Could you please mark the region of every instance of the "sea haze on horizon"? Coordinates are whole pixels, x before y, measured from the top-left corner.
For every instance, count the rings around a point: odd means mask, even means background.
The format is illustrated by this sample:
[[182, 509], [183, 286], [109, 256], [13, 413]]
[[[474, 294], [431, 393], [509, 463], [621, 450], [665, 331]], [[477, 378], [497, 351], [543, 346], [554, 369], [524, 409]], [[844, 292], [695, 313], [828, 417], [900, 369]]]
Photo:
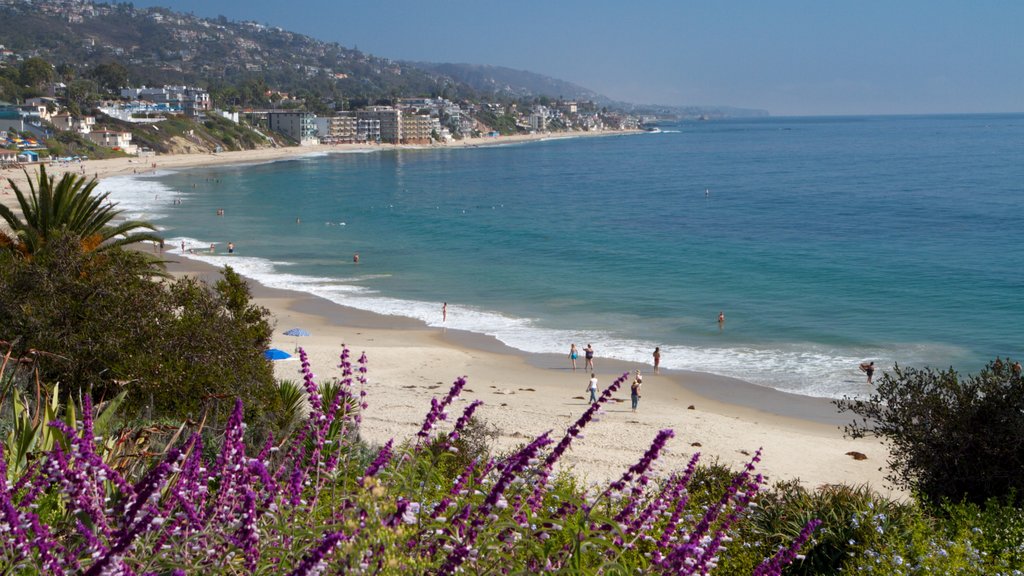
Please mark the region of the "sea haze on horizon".
[[[661, 345], [665, 367], [717, 373], [800, 394], [829, 397], [870, 392], [856, 365], [871, 359], [884, 371], [895, 364], [976, 371], [996, 355], [1022, 357], [1024, 312], [1019, 305], [1024, 257], [1017, 238], [1024, 206], [1024, 115], [967, 115], [904, 117], [777, 118], [684, 123], [662, 126], [662, 133], [594, 138], [561, 139], [507, 146], [333, 154], [258, 165], [199, 168], [160, 176], [111, 178], [100, 184], [132, 216], [158, 220], [175, 252], [184, 239], [206, 262], [226, 264], [269, 286], [306, 291], [355, 308], [412, 317], [439, 327], [441, 301], [449, 302], [448, 327], [489, 334], [522, 351], [567, 354], [570, 343], [594, 343], [599, 364], [604, 356], [649, 363], [653, 348]], [[724, 331], [715, 322], [720, 310], [727, 316]], [[225, 254], [228, 241], [238, 245], [235, 255]], [[217, 255], [204, 253], [217, 242]]]

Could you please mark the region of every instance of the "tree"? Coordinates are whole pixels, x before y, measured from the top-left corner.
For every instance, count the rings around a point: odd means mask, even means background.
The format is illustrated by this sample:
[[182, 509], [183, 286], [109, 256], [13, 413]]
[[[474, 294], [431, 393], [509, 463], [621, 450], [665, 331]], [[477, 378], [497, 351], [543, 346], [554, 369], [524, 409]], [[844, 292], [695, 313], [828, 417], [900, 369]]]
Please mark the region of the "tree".
[[0, 205], [0, 215], [11, 229], [11, 234], [0, 231], [0, 250], [11, 250], [29, 259], [54, 236], [69, 234], [78, 238], [82, 250], [103, 250], [148, 240], [158, 242], [162, 240], [158, 235], [140, 230], [155, 230], [154, 226], [146, 222], [132, 220], [111, 224], [122, 213], [106, 200], [109, 194], [93, 194], [98, 182], [95, 178], [87, 183], [84, 176], [66, 172], [58, 182], [47, 176], [45, 166], [41, 166], [34, 183], [29, 175], [30, 194], [26, 195], [13, 180], [8, 180], [17, 198], [23, 217], [19, 217], [8, 206]]
[[43, 382], [60, 382], [64, 391], [74, 396], [91, 392], [97, 402], [128, 392], [124, 405], [128, 416], [199, 420], [206, 416], [209, 424], [222, 425], [234, 404], [234, 398], [242, 398], [249, 412], [264, 422], [277, 421], [279, 403], [271, 365], [263, 356], [272, 331], [267, 310], [251, 304], [244, 282], [230, 271], [225, 271], [224, 285], [215, 289], [194, 278], [155, 281], [148, 276], [149, 261], [145, 253], [117, 248], [102, 252], [82, 252], [76, 236], [62, 235], [50, 240], [33, 260], [24, 260], [9, 252], [0, 252], [0, 338], [13, 344], [12, 356], [24, 357], [33, 349], [50, 353], [38, 361]]
[[979, 503], [992, 497], [1012, 495], [1019, 499], [1024, 495], [1024, 382], [1016, 365], [997, 358], [976, 375], [963, 378], [952, 368], [944, 371], [895, 367], [878, 381], [876, 392], [867, 399], [844, 398], [835, 402], [841, 411], [849, 411], [861, 417], [845, 427], [847, 435], [858, 438], [871, 434], [885, 438], [890, 446], [890, 475], [886, 478], [896, 485], [912, 490], [935, 502], [946, 498], [958, 501], [964, 499]]
[[33, 88], [38, 89], [54, 78], [55, 74], [54, 68], [50, 63], [43, 59], [38, 57], [33, 57], [24, 61], [20, 68], [20, 78], [23, 85]]
[[117, 92], [123, 87], [127, 86], [129, 82], [129, 72], [124, 66], [117, 62], [99, 64], [92, 72], [92, 77], [98, 82], [101, 87], [113, 92]]

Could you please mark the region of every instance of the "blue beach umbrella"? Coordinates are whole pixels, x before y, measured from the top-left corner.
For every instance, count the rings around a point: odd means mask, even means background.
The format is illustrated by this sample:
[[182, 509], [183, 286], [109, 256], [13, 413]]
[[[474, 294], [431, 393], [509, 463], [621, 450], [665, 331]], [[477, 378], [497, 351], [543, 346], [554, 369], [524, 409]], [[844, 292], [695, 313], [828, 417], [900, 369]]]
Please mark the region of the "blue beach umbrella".
[[265, 351], [264, 355], [267, 359], [275, 361], [287, 359], [292, 357], [291, 354], [279, 349], [272, 348]]
[[310, 333], [300, 328], [293, 328], [283, 333], [287, 335], [296, 337], [295, 350], [298, 350], [297, 341], [298, 337], [310, 336]]

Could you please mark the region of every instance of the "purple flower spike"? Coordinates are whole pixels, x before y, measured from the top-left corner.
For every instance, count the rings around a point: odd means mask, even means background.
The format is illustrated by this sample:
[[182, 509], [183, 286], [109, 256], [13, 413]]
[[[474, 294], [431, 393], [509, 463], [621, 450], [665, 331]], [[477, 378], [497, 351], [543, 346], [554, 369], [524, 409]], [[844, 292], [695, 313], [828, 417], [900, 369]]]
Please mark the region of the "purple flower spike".
[[448, 393], [443, 400], [439, 402], [436, 398], [431, 400], [431, 408], [427, 415], [419, 432], [417, 432], [418, 439], [417, 441], [416, 450], [421, 449], [423, 442], [430, 437], [431, 431], [438, 420], [445, 420], [447, 417], [446, 408], [458, 397], [466, 383], [465, 377], [459, 377], [453, 384]]

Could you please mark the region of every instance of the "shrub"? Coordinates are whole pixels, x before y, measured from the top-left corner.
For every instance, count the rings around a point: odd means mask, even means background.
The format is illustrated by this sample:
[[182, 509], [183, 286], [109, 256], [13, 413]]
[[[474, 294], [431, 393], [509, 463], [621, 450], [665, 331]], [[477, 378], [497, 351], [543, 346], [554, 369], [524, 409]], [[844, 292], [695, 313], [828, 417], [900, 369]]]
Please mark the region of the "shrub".
[[1024, 444], [1020, 440], [1024, 424], [1024, 381], [1008, 360], [995, 359], [977, 375], [963, 378], [951, 368], [944, 371], [895, 367], [892, 373], [886, 373], [879, 382], [875, 393], [867, 399], [846, 398], [835, 402], [840, 410], [852, 412], [861, 418], [848, 425], [845, 430], [851, 437], [858, 438], [870, 434], [885, 438], [890, 446], [890, 475], [886, 478], [896, 485], [909, 489], [936, 503], [945, 499], [981, 503], [990, 498], [1024, 493]]
[[[662, 430], [644, 455], [616, 481], [596, 492], [578, 492], [572, 483], [550, 481], [551, 468], [627, 377], [617, 379], [556, 444], [546, 432], [505, 458], [472, 461], [457, 478], [436, 489], [425, 485], [421, 462], [432, 457], [427, 447], [437, 442], [455, 442], [471, 417], [469, 408], [448, 432], [437, 431], [466, 381], [459, 379], [443, 400], [434, 400], [416, 439], [397, 446], [390, 441], [365, 466], [353, 435], [364, 407], [365, 357], [354, 367], [344, 351], [341, 362], [343, 376], [330, 402], [315, 382], [304, 353], [300, 352], [311, 413], [299, 433], [277, 446], [267, 442], [258, 453], [247, 449], [241, 402], [237, 403], [224, 431], [224, 442], [216, 458], [203, 461], [201, 440], [194, 436], [133, 484], [97, 459], [89, 406], [79, 430], [58, 424], [72, 441], [69, 451], [54, 449], [27, 473], [8, 484], [5, 470], [0, 470], [0, 532], [5, 533], [0, 563], [15, 572], [107, 574], [266, 573], [303, 575], [316, 573], [449, 574], [458, 571], [481, 573], [625, 573], [705, 574], [714, 569], [727, 540], [763, 481], [754, 471], [756, 456], [712, 505], [697, 509], [688, 506], [687, 486], [696, 466], [696, 455], [686, 470], [656, 481], [651, 468], [674, 433]], [[754, 575], [778, 575], [815, 528], [811, 521], [796, 540], [753, 570]]]
[[51, 353], [38, 359], [43, 381], [62, 382], [62, 388], [76, 397], [90, 391], [97, 400], [110, 398], [127, 389], [126, 415], [200, 420], [206, 412], [210, 424], [222, 427], [233, 406], [232, 399], [239, 395], [250, 407], [250, 423], [263, 427], [266, 420], [279, 418], [280, 401], [276, 392], [270, 364], [262, 357], [271, 333], [268, 311], [251, 305], [245, 285], [230, 269], [215, 289], [195, 280], [153, 281], [149, 255], [115, 248], [96, 255], [82, 252], [72, 237], [46, 243], [46, 248], [31, 261], [24, 261], [0, 250], [0, 340], [14, 342], [14, 357], [24, 357], [33, 349]]

